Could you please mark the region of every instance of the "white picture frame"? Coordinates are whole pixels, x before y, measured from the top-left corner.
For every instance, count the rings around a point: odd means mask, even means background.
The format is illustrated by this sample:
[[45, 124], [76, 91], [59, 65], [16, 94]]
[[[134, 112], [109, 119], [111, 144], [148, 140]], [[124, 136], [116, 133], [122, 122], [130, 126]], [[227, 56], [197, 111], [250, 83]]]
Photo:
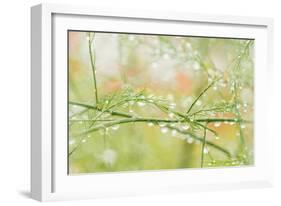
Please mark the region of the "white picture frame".
[[[267, 119], [273, 116], [269, 111], [271, 97], [269, 93], [272, 84], [271, 80], [273, 73], [272, 47], [273, 43], [273, 19], [266, 18], [192, 14], [186, 13], [157, 13], [145, 11], [134, 11], [60, 5], [52, 4], [42, 4], [31, 8], [31, 38], [32, 60], [31, 77], [32, 81], [31, 88], [32, 97], [31, 102], [32, 113], [31, 118], [31, 197], [40, 201], [46, 201], [76, 199], [157, 193], [164, 193], [231, 189], [272, 186], [273, 182], [272, 142], [273, 138]], [[78, 29], [90, 30], [93, 25], [104, 31], [129, 31], [138, 33], [166, 33], [165, 26], [169, 25], [173, 30], [168, 34], [186, 34], [198, 36], [203, 36], [252, 38], [256, 39], [255, 62], [255, 155], [255, 165], [251, 167], [235, 168], [224, 168], [200, 170], [193, 169], [185, 170], [131, 172], [74, 176], [67, 175], [67, 163], [65, 131], [67, 123], [65, 116], [66, 74], [64, 69], [66, 60], [58, 60], [66, 58], [66, 43], [64, 34], [69, 29]], [[187, 25], [193, 28], [193, 31], [183, 29]], [[160, 25], [155, 28], [154, 24]]]

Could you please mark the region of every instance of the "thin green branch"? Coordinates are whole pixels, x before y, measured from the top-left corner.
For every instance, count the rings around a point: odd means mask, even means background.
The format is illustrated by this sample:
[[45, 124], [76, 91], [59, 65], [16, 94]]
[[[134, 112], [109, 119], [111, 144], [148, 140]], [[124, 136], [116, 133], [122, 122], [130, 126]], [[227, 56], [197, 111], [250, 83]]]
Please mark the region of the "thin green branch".
[[[89, 104], [75, 102], [69, 101], [69, 104], [75, 105], [79, 106], [84, 107], [95, 110], [102, 112], [102, 109], [96, 106], [88, 105]], [[126, 113], [111, 111], [113, 110], [107, 110], [106, 113], [108, 113], [114, 116], [117, 116], [126, 117], [128, 118], [133, 116], [131, 115]]]
[[107, 122], [116, 120], [114, 119], [96, 119], [98, 120], [94, 119], [71, 119], [68, 121], [75, 122], [84, 122], [82, 121], [90, 122], [94, 121], [99, 122]]
[[190, 114], [188, 115], [190, 116], [194, 116], [201, 113], [208, 112], [216, 112], [224, 110], [228, 108], [232, 108], [234, 106], [232, 105], [225, 105], [227, 106], [222, 107], [224, 106], [219, 107], [215, 107], [206, 109], [201, 109]]
[[[242, 60], [245, 56], [247, 52], [248, 51], [249, 51], [252, 41], [249, 40], [246, 45], [242, 53], [237, 59], [236, 65], [234, 66], [234, 70], [238, 70], [235, 72], [237, 72], [240, 74], [239, 68], [240, 70]], [[241, 114], [237, 106], [239, 104], [238, 95], [237, 83], [238, 82], [234, 81], [234, 95], [235, 109], [236, 115], [238, 119], [241, 119]], [[241, 122], [238, 122], [239, 134], [240, 144], [239, 149], [242, 150], [245, 148], [245, 140], [241, 125]], [[238, 75], [235, 75], [236, 79], [239, 79]]]
[[189, 113], [195, 105], [199, 99], [200, 99], [202, 95], [208, 91], [218, 80], [217, 78], [216, 80], [215, 80], [206, 87], [199, 95], [193, 102], [186, 113], [186, 114], [190, 114]]
[[[203, 139], [201, 151], [201, 168], [203, 168], [204, 160], [204, 152], [206, 141], [206, 127], [204, 130]], [[207, 128], [207, 123], [206, 126]]]
[[[110, 122], [100, 125], [94, 127], [88, 130], [87, 130], [75, 135], [82, 135], [90, 133], [101, 129], [113, 126], [117, 124], [122, 124], [135, 122], [139, 122], [156, 123], [179, 123], [179, 120], [169, 120], [165, 119], [149, 118], [133, 117], [128, 118], [120, 119]], [[181, 122], [185, 122], [183, 119]]]
[[[210, 123], [215, 122], [233, 122], [235, 123], [239, 122], [248, 123], [252, 123], [252, 121], [245, 120], [241, 119], [233, 118], [235, 119], [229, 118], [198, 118], [200, 119], [195, 119], [192, 121], [197, 122], [206, 122]], [[80, 103], [71, 101], [69, 101], [69, 104], [74, 105], [75, 105], [99, 111], [102, 111], [102, 109], [101, 109], [96, 106], [89, 105], [84, 103]], [[133, 115], [128, 114], [124, 112], [118, 112], [116, 111], [108, 110], [104, 113], [108, 113], [114, 116], [117, 116], [129, 118], [133, 117]], [[186, 120], [178, 120], [178, 119], [174, 121], [179, 121], [186, 122]]]
[[98, 92], [97, 88], [96, 71], [95, 62], [95, 58], [93, 54], [92, 47], [92, 43], [94, 39], [95, 33], [93, 33], [93, 37], [91, 39], [91, 33], [87, 34], [89, 35], [88, 41], [88, 45], [90, 60], [92, 72], [94, 83], [94, 93], [96, 106], [98, 103]]
[[[196, 124], [201, 127], [205, 130], [207, 130], [211, 132], [212, 133], [217, 136], [217, 132], [215, 130], [211, 129], [208, 127], [204, 125], [199, 123], [200, 122], [195, 121], [195, 125]], [[207, 122], [208, 124], [208, 121]]]
[[[144, 122], [161, 123], [161, 122], [168, 123], [172, 123], [179, 122], [176, 120], [168, 120], [156, 119], [150, 118], [152, 119], [142, 118], [132, 118], [121, 119], [100, 125], [97, 126], [87, 130], [75, 135], [76, 136], [84, 135], [102, 129], [113, 126], [117, 124], [123, 124], [135, 122]], [[190, 132], [182, 130], [178, 128], [173, 126], [167, 125], [166, 127], [177, 131], [183, 134], [189, 135], [192, 138], [201, 142], [203, 141], [203, 139], [199, 137], [196, 136]], [[228, 151], [221, 147], [211, 142], [207, 141], [206, 140], [206, 144], [218, 150], [219, 150], [225, 154], [229, 157], [232, 155], [228, 152]], [[69, 153], [72, 154], [73, 152]]]
[[219, 122], [227, 122], [242, 123], [253, 123], [252, 121], [236, 118], [232, 119], [234, 118], [209, 118], [211, 119], [207, 118], [200, 118], [198, 119], [194, 119], [194, 121], [199, 122], [206, 122], [210, 123]]

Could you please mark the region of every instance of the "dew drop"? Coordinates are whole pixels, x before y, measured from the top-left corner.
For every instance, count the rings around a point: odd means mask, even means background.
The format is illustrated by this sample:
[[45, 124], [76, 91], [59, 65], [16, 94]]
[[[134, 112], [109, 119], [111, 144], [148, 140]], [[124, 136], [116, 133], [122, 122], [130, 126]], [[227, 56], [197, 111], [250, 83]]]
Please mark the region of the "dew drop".
[[160, 123], [159, 124], [160, 127], [165, 127], [166, 125], [167, 124], [162, 122]]
[[204, 154], [208, 154], [208, 152], [209, 152], [207, 147], [204, 147], [203, 152]]
[[116, 130], [118, 130], [120, 126], [121, 125], [116, 124], [116, 125], [111, 126], [111, 129]]
[[221, 125], [221, 123], [219, 122], [215, 122], [214, 125], [214, 127], [220, 127]]
[[86, 139], [84, 139], [83, 138], [82, 143], [85, 143], [86, 141]]
[[152, 122], [147, 123], [148, 126], [151, 127], [154, 125]]
[[111, 166], [115, 163], [117, 158], [117, 154], [115, 150], [109, 149], [107, 149], [103, 151], [100, 157], [101, 159], [106, 165]]
[[170, 109], [175, 109], [176, 105], [176, 103], [171, 103], [169, 106]]
[[188, 139], [187, 137], [187, 143], [192, 144], [194, 142], [193, 138], [189, 137]]
[[201, 106], [202, 105], [202, 101], [198, 100], [196, 103], [197, 106]]
[[104, 131], [104, 132], [106, 136], [109, 132], [109, 128], [106, 127]]
[[241, 128], [244, 129], [246, 128], [246, 125], [245, 124], [241, 124]]
[[180, 127], [184, 130], [187, 130], [191, 127], [189, 125], [185, 124]]
[[213, 90], [217, 91], [219, 89], [217, 88], [219, 87], [215, 86], [214, 85]]
[[168, 112], [168, 116], [171, 118], [175, 117], [174, 116], [174, 113], [170, 112], [169, 114]]
[[138, 106], [142, 107], [146, 105], [145, 104], [144, 102], [137, 102]]
[[72, 145], [76, 143], [76, 141], [74, 140], [70, 140], [69, 143], [69, 145]]
[[200, 66], [198, 62], [194, 62], [193, 65], [192, 65], [194, 70], [196, 71], [200, 69]]
[[162, 133], [167, 133], [168, 132], [168, 128], [166, 127], [162, 127], [161, 130]]
[[219, 136], [215, 136], [215, 140], [219, 140], [221, 138]]

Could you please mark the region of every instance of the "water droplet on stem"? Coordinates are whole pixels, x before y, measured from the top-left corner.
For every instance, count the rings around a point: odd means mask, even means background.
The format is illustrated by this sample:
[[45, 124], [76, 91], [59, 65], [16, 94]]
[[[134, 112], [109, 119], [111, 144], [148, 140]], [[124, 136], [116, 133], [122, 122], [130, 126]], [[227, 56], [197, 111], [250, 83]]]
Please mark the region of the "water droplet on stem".
[[151, 127], [154, 125], [152, 122], [147, 123], [148, 126]]
[[116, 130], [118, 130], [120, 126], [121, 125], [116, 124], [116, 125], [111, 126], [111, 129]]
[[166, 127], [162, 127], [161, 130], [162, 133], [167, 133], [168, 132], [168, 128]]
[[220, 127], [221, 126], [221, 122], [215, 122], [214, 125], [214, 127]]

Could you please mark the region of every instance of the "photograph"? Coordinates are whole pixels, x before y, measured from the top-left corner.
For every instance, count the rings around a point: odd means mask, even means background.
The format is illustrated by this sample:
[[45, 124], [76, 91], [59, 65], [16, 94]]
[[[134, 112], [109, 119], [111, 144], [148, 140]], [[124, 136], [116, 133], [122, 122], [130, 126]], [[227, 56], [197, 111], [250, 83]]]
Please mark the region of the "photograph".
[[254, 162], [254, 66], [254, 54], [255, 40], [244, 38], [227, 38], [211, 36], [193, 36], [168, 34], [130, 33], [99, 31], [67, 30], [67, 74], [68, 80], [67, 93], [68, 149], [68, 175], [80, 175], [92, 173], [153, 171], [184, 169], [204, 169], [253, 166]]

